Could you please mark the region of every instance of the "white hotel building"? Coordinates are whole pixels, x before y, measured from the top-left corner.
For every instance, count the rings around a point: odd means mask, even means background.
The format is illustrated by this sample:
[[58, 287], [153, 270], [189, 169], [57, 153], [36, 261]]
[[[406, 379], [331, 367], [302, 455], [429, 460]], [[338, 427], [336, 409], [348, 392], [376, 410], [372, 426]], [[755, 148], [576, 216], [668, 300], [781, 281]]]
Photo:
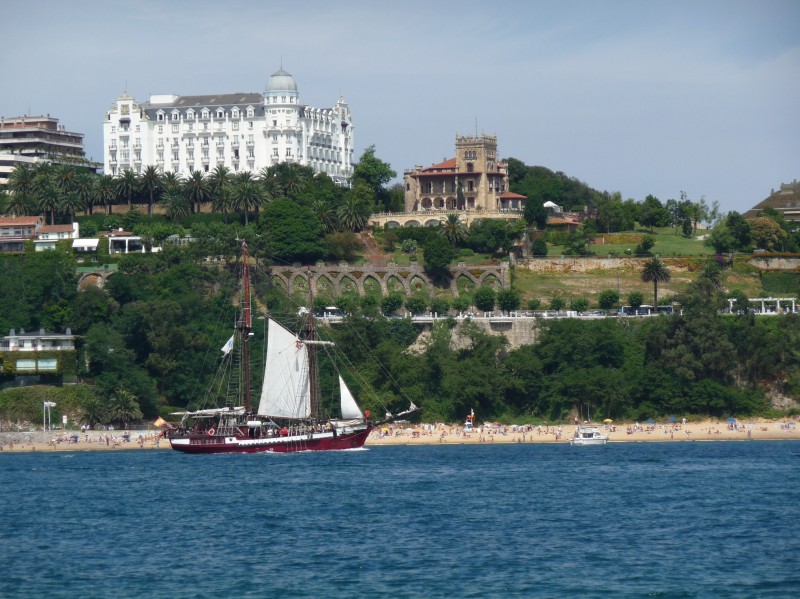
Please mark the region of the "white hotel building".
[[140, 174], [146, 165], [156, 165], [161, 172], [174, 171], [186, 176], [192, 171], [210, 172], [220, 164], [234, 172], [255, 171], [282, 162], [293, 162], [327, 174], [338, 184], [346, 185], [353, 173], [353, 127], [349, 106], [341, 97], [333, 108], [316, 108], [301, 104], [296, 82], [290, 74], [281, 69], [270, 77], [264, 93], [239, 93], [197, 96], [153, 95], [148, 102], [138, 103], [124, 92], [106, 114], [104, 124], [104, 172], [115, 176], [128, 168]]

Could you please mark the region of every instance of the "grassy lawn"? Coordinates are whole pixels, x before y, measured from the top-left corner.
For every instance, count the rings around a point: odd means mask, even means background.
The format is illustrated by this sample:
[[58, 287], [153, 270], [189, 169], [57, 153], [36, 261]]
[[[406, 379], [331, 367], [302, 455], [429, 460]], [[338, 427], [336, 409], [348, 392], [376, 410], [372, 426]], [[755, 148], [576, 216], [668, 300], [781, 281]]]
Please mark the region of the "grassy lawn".
[[[688, 238], [675, 234], [675, 229], [668, 228], [657, 228], [652, 232], [642, 229], [623, 234], [598, 234], [594, 240], [600, 243], [590, 244], [589, 249], [597, 256], [614, 255], [632, 255], [635, 250], [637, 243], [636, 239], [639, 239], [645, 235], [652, 235], [656, 241], [651, 253], [663, 256], [687, 256], [714, 255], [714, 249], [704, 245], [703, 240], [699, 238], [708, 232], [700, 231], [698, 235]], [[563, 246], [552, 245], [548, 247], [548, 255], [553, 256], [561, 255], [564, 250]], [[623, 236], [629, 238], [627, 242], [615, 243], [615, 239]]]

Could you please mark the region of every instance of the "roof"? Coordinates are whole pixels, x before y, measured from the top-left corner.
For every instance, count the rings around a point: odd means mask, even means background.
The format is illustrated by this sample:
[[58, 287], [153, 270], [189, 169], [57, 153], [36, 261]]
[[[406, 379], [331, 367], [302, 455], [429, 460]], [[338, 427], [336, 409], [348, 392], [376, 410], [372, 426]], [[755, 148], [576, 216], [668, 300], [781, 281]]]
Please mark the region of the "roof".
[[48, 233], [69, 232], [73, 232], [73, 227], [72, 223], [67, 225], [44, 225], [39, 229], [40, 233]]
[[745, 213], [745, 218], [757, 218], [765, 208], [771, 208], [783, 215], [786, 220], [800, 220], [800, 182], [796, 181], [786, 184], [781, 184], [779, 189]]
[[167, 109], [172, 108], [204, 107], [220, 106], [260, 104], [264, 101], [261, 93], [239, 92], [240, 93], [217, 94], [189, 96], [177, 96], [173, 102], [161, 104], [149, 103], [143, 103], [143, 107], [147, 109], [156, 109], [160, 108], [166, 111]]
[[503, 199], [527, 199], [526, 196], [522, 195], [509, 191], [505, 191], [500, 194], [500, 198]]
[[31, 217], [25, 216], [15, 217], [0, 217], [0, 226], [15, 226], [36, 225], [41, 221], [41, 217]]
[[296, 82], [292, 75], [282, 69], [282, 68], [273, 74], [268, 81], [266, 85], [266, 92], [279, 92], [283, 91], [288, 92], [297, 92], [297, 87]]
[[451, 159], [447, 160], [438, 164], [433, 165], [424, 169], [423, 168], [423, 172], [432, 170], [451, 169], [456, 169], [456, 158]]

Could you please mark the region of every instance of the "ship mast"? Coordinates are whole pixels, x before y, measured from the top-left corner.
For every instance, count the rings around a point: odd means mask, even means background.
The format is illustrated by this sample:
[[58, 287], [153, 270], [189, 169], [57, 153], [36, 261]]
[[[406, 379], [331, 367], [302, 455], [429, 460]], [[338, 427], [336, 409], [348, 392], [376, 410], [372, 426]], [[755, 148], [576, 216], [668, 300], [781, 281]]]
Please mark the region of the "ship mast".
[[[309, 377], [310, 411], [312, 419], [319, 421], [320, 414], [318, 397], [319, 391], [319, 378], [315, 344], [311, 343], [306, 346], [307, 350]], [[311, 274], [309, 269], [308, 274], [309, 298], [310, 305], [307, 312], [306, 335], [306, 340], [317, 341], [317, 337], [316, 326], [313, 311], [313, 292], [311, 282]]]
[[242, 374], [244, 379], [243, 394], [245, 412], [250, 414], [251, 408], [251, 402], [250, 400], [251, 392], [249, 348], [249, 339], [252, 326], [252, 319], [250, 299], [249, 269], [247, 255], [247, 246], [245, 240], [242, 243], [242, 256], [243, 260], [242, 277], [242, 309], [240, 318], [237, 324], [242, 340]]

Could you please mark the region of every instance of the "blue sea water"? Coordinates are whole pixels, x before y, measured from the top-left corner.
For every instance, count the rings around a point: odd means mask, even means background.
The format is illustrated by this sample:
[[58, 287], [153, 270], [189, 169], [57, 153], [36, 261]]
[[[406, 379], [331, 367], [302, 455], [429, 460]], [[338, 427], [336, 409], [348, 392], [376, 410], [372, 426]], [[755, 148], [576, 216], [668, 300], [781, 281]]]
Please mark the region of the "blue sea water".
[[195, 456], [166, 451], [0, 454], [0, 597], [568, 597], [791, 597], [800, 594], [800, 536], [796, 533], [800, 508], [800, 444], [792, 442], [610, 444], [604, 447], [540, 445], [376, 447], [367, 450], [323, 453]]

